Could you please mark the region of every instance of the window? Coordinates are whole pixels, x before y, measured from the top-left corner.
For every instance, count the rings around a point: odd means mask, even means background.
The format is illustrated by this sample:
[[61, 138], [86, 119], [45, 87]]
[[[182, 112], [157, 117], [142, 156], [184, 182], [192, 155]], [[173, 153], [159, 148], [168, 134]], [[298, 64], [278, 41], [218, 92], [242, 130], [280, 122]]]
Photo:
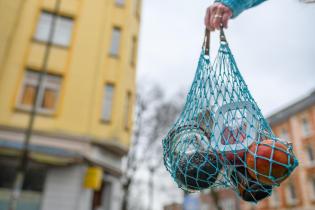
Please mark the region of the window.
[[311, 194], [310, 196], [312, 200], [315, 200], [315, 177], [312, 177], [310, 180]]
[[129, 91], [126, 96], [126, 100], [125, 104], [124, 113], [125, 118], [124, 122], [126, 130], [127, 129], [129, 129], [130, 117], [131, 101], [131, 94]]
[[134, 36], [132, 39], [131, 54], [131, 65], [135, 65], [136, 60], [137, 48], [137, 38]]
[[[60, 16], [49, 12], [43, 11], [40, 16], [36, 31], [35, 36], [34, 38], [39, 41], [45, 42], [49, 42], [49, 34], [53, 31], [54, 31], [52, 39], [52, 44], [68, 47], [69, 46], [72, 32], [73, 24], [73, 20], [72, 18]], [[53, 19], [56, 18], [55, 21], [55, 27], [53, 30]]]
[[297, 196], [294, 185], [291, 183], [292, 184], [288, 184], [286, 190], [286, 195], [288, 204], [294, 205], [295, 203], [296, 205], [297, 200]]
[[236, 209], [235, 200], [233, 199], [228, 198], [223, 201], [220, 201], [220, 205], [222, 209], [227, 210], [232, 210]]
[[302, 121], [302, 133], [304, 137], [307, 137], [311, 134], [309, 121], [305, 118], [303, 118]]
[[23, 190], [33, 191], [38, 192], [43, 192], [46, 175], [46, 170], [43, 168], [33, 168], [29, 169], [28, 169], [25, 175], [23, 186]]
[[273, 207], [278, 207], [280, 203], [279, 196], [278, 192], [275, 190], [274, 189], [270, 198], [270, 205]]
[[306, 148], [307, 156], [310, 163], [314, 163], [314, 153], [313, 149], [311, 145], [308, 145]]
[[121, 6], [123, 6], [125, 4], [125, 0], [115, 0], [116, 4], [116, 5]]
[[[44, 168], [38, 168], [30, 167], [26, 172], [22, 189], [24, 190], [36, 192], [42, 192], [43, 190], [46, 174], [46, 169]], [[11, 189], [13, 189], [12, 188], [14, 184], [14, 180], [16, 172], [16, 168], [14, 166], [6, 164], [0, 163], [1, 169], [2, 169], [0, 175], [0, 188]]]
[[110, 55], [114, 56], [118, 56], [119, 54], [120, 43], [121, 35], [121, 29], [117, 27], [114, 27], [112, 33], [112, 38], [110, 51]]
[[[42, 84], [38, 92], [38, 98], [36, 106], [38, 112], [43, 113], [51, 114], [55, 111], [59, 95], [61, 82], [61, 78], [59, 76], [47, 75], [42, 79]], [[31, 110], [33, 104], [35, 99], [36, 94], [36, 90], [38, 86], [38, 82], [40, 73], [35, 71], [27, 70], [25, 73], [24, 82], [23, 82], [20, 94], [18, 101], [17, 107], [28, 111]]]
[[114, 86], [110, 84], [106, 84], [108, 85], [105, 85], [104, 90], [103, 104], [102, 113], [102, 120], [109, 122], [111, 119], [112, 110], [113, 104], [114, 90]]
[[284, 128], [282, 128], [281, 131], [280, 137], [282, 140], [289, 141], [289, 135], [288, 131]]

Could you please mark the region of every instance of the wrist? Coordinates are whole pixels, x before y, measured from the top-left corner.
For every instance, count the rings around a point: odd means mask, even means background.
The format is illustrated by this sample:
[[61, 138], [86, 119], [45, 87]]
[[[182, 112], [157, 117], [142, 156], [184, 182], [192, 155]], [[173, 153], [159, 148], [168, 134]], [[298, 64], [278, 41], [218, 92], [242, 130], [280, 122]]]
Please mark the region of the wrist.
[[243, 10], [242, 5], [241, 7], [242, 3], [241, 0], [215, 0], [215, 3], [220, 3], [227, 7], [231, 10], [232, 14], [232, 18], [234, 18], [238, 16]]

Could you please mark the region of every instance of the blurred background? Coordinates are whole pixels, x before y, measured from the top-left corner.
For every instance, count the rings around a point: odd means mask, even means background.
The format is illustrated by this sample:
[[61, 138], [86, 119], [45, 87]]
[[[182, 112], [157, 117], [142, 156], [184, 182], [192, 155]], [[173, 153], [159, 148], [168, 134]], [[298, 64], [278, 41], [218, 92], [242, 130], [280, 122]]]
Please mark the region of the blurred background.
[[[237, 18], [230, 21], [226, 35], [240, 70], [253, 96], [269, 121], [276, 135], [283, 139], [291, 140], [300, 164], [289, 179], [273, 191], [272, 196], [256, 205], [244, 203], [230, 190], [205, 191], [193, 194], [185, 194], [176, 186], [163, 164], [163, 154], [161, 141], [180, 113], [195, 73], [204, 33], [203, 19], [206, 9], [213, 1], [170, 0], [0, 0], [0, 210], [183, 210], [301, 209], [306, 210], [315, 209], [315, 42], [314, 38], [315, 0], [281, 0], [268, 1], [243, 13]], [[215, 56], [219, 44], [218, 33], [213, 33], [211, 44], [211, 55]]]

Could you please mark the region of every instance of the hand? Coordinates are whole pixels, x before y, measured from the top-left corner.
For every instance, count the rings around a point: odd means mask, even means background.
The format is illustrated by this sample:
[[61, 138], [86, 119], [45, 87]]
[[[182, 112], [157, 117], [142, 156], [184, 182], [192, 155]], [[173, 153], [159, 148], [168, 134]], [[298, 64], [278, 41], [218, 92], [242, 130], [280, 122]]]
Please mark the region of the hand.
[[220, 29], [221, 23], [225, 29], [228, 25], [228, 21], [232, 16], [233, 15], [231, 9], [224, 5], [220, 3], [214, 3], [214, 4], [207, 8], [205, 19], [205, 25], [208, 29], [212, 31], [216, 29]]

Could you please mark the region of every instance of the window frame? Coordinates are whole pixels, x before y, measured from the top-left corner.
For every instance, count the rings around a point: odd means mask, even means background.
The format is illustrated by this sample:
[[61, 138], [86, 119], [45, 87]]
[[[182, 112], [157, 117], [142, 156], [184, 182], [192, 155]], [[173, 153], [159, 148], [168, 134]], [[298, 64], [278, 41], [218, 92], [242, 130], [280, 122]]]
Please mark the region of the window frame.
[[280, 138], [283, 140], [288, 142], [289, 140], [290, 142], [290, 138], [289, 131], [285, 128], [281, 128], [280, 134]]
[[[41, 10], [39, 17], [37, 20], [37, 23], [36, 28], [32, 37], [32, 40], [39, 43], [48, 44], [58, 47], [63, 48], [67, 48], [71, 47], [75, 22], [75, 18], [71, 16], [61, 14], [53, 11], [45, 10]], [[56, 29], [58, 29], [58, 21], [63, 20], [65, 19], [70, 20], [71, 20], [71, 27], [70, 29], [69, 40], [67, 44], [59, 43], [55, 41], [56, 33], [58, 33]], [[37, 37], [37, 32], [41, 18], [41, 16], [44, 12], [45, 13], [51, 16], [52, 18], [48, 26], [49, 27], [48, 32], [47, 38], [45, 39], [41, 39]], [[49, 42], [49, 33], [51, 29], [52, 25], [52, 21], [55, 16], [56, 18], [56, 25], [52, 40], [53, 41]]]
[[[51, 115], [55, 114], [58, 108], [62, 83], [62, 75], [46, 74], [43, 79], [42, 81], [42, 85], [41, 89], [38, 89], [38, 99], [36, 105], [35, 103], [36, 109], [37, 114]], [[33, 104], [30, 106], [22, 104], [22, 100], [24, 92], [26, 85], [30, 85], [35, 86], [36, 90], [38, 87], [39, 77], [42, 72], [27, 68], [24, 72], [24, 75], [23, 80], [20, 86], [18, 97], [16, 101], [16, 108], [23, 111], [30, 112], [32, 109]], [[47, 88], [55, 90], [56, 90], [57, 94], [55, 105], [54, 109], [49, 109], [41, 107], [44, 97], [44, 93], [46, 89]], [[59, 79], [59, 84], [50, 84], [48, 81], [47, 77], [54, 77]], [[27, 78], [27, 73], [35, 74], [36, 78], [30, 81]], [[36, 95], [34, 99], [35, 101], [36, 99]]]
[[315, 178], [313, 175], [311, 178], [310, 176], [309, 182], [310, 180], [310, 185], [311, 189], [309, 190], [311, 190], [310, 199], [313, 201], [315, 201]]
[[[314, 150], [312, 146], [313, 145], [308, 144], [305, 149], [306, 149], [307, 160], [310, 166], [315, 165], [315, 155]], [[312, 156], [312, 161], [310, 157]]]
[[142, 8], [142, 0], [134, 0], [135, 4], [134, 2], [134, 14], [138, 20], [140, 20], [141, 12], [140, 12]]
[[[110, 57], [117, 58], [121, 57], [120, 56], [122, 45], [122, 34], [123, 32], [122, 27], [118, 26], [113, 26], [111, 32], [110, 44], [109, 49], [109, 53]], [[114, 48], [113, 44], [114, 38], [114, 32], [117, 31], [119, 32], [118, 46], [117, 48], [119, 49], [115, 50], [118, 52], [114, 52], [113, 48]]]
[[131, 50], [130, 63], [132, 67], [135, 67], [137, 57], [138, 45], [138, 40], [137, 36], [133, 35], [135, 36], [132, 36], [132, 43]]
[[130, 128], [131, 112], [132, 99], [132, 95], [131, 91], [127, 91], [125, 98], [124, 115], [124, 127], [126, 131], [129, 131]]
[[[115, 84], [111, 83], [105, 83], [103, 86], [103, 95], [101, 109], [101, 121], [104, 123], [111, 123], [112, 121], [112, 117], [114, 110], [115, 98], [115, 94], [116, 88]], [[109, 113], [109, 119], [105, 119], [104, 116], [105, 106], [107, 94], [106, 88], [108, 87], [111, 86], [112, 88], [111, 105]]]
[[[293, 183], [289, 183], [286, 187], [285, 191], [286, 193], [286, 198], [287, 204], [292, 205], [296, 205], [298, 201], [298, 195], [296, 189], [296, 188]], [[292, 196], [292, 192], [291, 189], [293, 189], [295, 194], [295, 198], [290, 197]]]
[[115, 1], [115, 5], [120, 8], [124, 8], [126, 4], [126, 0], [121, 0], [124, 2], [120, 3], [118, 1], [120, 0], [113, 0]]
[[[302, 136], [306, 138], [312, 135], [312, 133], [310, 121], [307, 117], [303, 117], [301, 120], [301, 126]], [[306, 128], [305, 126], [306, 124]]]

